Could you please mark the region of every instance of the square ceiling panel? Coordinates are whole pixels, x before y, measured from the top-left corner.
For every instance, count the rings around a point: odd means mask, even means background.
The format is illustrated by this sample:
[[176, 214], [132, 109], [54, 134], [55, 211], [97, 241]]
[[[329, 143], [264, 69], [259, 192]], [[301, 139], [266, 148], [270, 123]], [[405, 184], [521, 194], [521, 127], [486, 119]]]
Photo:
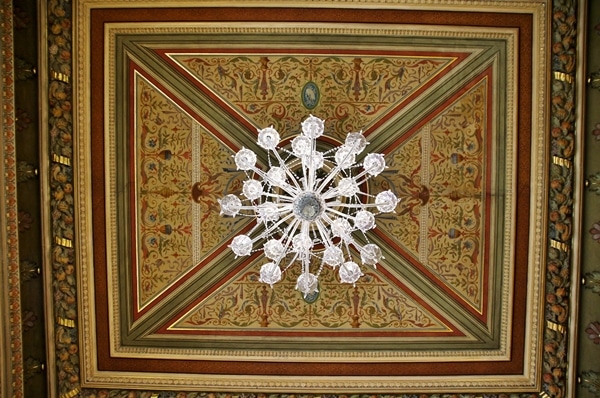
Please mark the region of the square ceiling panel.
[[[82, 382], [85, 388], [111, 384], [142, 388], [296, 392], [533, 391], [540, 387], [544, 237], [547, 116], [547, 2], [511, 3], [500, 11], [493, 3], [437, 10], [417, 2], [381, 7], [378, 2], [359, 2], [349, 9], [325, 1], [321, 8], [295, 3], [268, 8], [240, 2], [238, 7], [173, 7], [167, 2], [128, 2], [107, 8], [103, 1], [78, 2], [77, 61], [78, 89], [77, 149], [80, 212], [79, 216], [81, 277]], [[258, 281], [259, 267], [266, 262], [260, 250], [247, 257], [236, 257], [228, 246], [234, 236], [254, 228], [253, 220], [220, 216], [219, 198], [238, 193], [248, 176], [237, 169], [232, 156], [244, 146], [257, 152], [259, 168], [267, 169], [272, 163], [256, 142], [258, 129], [273, 125], [287, 144], [300, 133], [300, 123], [311, 114], [325, 120], [325, 136], [318, 145], [324, 152], [341, 144], [348, 132], [363, 131], [369, 143], [367, 152], [384, 154], [389, 168], [366, 184], [370, 195], [389, 189], [401, 199], [395, 213], [377, 217], [377, 227], [365, 238], [381, 247], [385, 258], [354, 285], [341, 284], [334, 269], [323, 267], [318, 295], [308, 300], [294, 288], [300, 266], [291, 266], [273, 288]]]

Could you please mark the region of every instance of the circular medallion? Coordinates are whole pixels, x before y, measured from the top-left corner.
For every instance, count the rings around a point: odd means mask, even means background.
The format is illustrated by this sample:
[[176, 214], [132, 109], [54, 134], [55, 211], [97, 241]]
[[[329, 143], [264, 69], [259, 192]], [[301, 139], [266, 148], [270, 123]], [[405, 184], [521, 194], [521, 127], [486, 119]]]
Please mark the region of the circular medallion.
[[320, 98], [320, 94], [319, 90], [317, 86], [314, 82], [309, 82], [304, 85], [301, 95], [302, 97], [302, 102], [305, 107], [310, 110], [314, 109], [318, 103]]

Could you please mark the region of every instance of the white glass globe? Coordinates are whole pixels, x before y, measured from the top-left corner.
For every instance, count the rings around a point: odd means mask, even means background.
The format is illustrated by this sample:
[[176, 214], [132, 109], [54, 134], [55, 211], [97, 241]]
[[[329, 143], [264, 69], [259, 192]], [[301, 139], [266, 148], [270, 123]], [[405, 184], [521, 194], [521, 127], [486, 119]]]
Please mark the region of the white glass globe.
[[331, 227], [331, 232], [334, 237], [339, 237], [345, 240], [349, 240], [352, 228], [349, 222], [344, 218], [337, 218], [332, 222]]
[[361, 210], [355, 214], [354, 221], [354, 226], [363, 232], [375, 228], [375, 219], [374, 215], [370, 212], [365, 210]]
[[311, 115], [301, 123], [302, 129], [303, 134], [307, 137], [314, 140], [322, 135], [324, 131], [324, 121], [314, 116]]
[[241, 209], [242, 205], [241, 200], [236, 196], [232, 194], [229, 194], [222, 198], [223, 199], [218, 199], [218, 203], [220, 204], [221, 210], [220, 214], [235, 217]]
[[278, 144], [280, 140], [280, 136], [278, 132], [271, 126], [264, 129], [258, 131], [258, 139], [257, 143], [265, 149], [270, 150], [274, 150]]
[[368, 143], [365, 138], [362, 132], [357, 132], [349, 133], [346, 137], [345, 142], [345, 146], [352, 149], [353, 153], [358, 154], [363, 151]]
[[336, 151], [335, 158], [336, 162], [340, 168], [345, 169], [349, 168], [354, 165], [355, 161], [355, 154], [349, 146], [343, 145]]
[[265, 202], [261, 204], [257, 207], [258, 217], [264, 222], [274, 222], [279, 220], [280, 216], [278, 207], [275, 203], [271, 202]]
[[312, 239], [307, 235], [302, 233], [295, 235], [292, 241], [292, 245], [294, 249], [294, 251], [301, 253], [301, 252], [305, 252], [313, 247], [313, 243]]
[[303, 272], [297, 279], [296, 290], [298, 290], [304, 294], [304, 297], [306, 297], [310, 294], [318, 292], [318, 280], [317, 276], [311, 273], [307, 273]]
[[361, 255], [361, 260], [363, 264], [368, 265], [376, 266], [376, 265], [383, 257], [380, 249], [377, 245], [373, 244], [367, 244], [362, 248], [360, 253]]
[[282, 272], [279, 266], [272, 262], [270, 262], [263, 265], [260, 270], [260, 274], [259, 281], [265, 283], [269, 284], [272, 288], [274, 284], [280, 281], [282, 276]]
[[257, 199], [263, 194], [263, 190], [262, 185], [259, 181], [255, 180], [246, 180], [243, 184], [242, 192], [248, 199], [253, 200]]
[[312, 141], [310, 138], [303, 136], [298, 136], [293, 139], [291, 144], [292, 146], [292, 151], [296, 157], [301, 158], [311, 153], [312, 147]]
[[370, 175], [375, 176], [379, 175], [386, 167], [385, 159], [383, 155], [379, 154], [368, 154], [365, 158], [363, 162], [363, 167]]
[[252, 151], [243, 147], [241, 150], [237, 152], [234, 158], [236, 165], [239, 170], [251, 170], [255, 165], [257, 159], [256, 154]]
[[324, 157], [323, 153], [316, 151], [315, 151], [310, 154], [303, 157], [303, 162], [305, 163], [306, 167], [310, 169], [315, 170], [322, 168], [324, 164]]
[[246, 256], [251, 254], [252, 248], [252, 241], [250, 237], [246, 235], [239, 235], [234, 238], [229, 246], [236, 255], [237, 256]]
[[327, 264], [333, 267], [336, 267], [340, 265], [344, 262], [344, 258], [342, 250], [336, 246], [328, 246], [325, 250], [323, 256], [323, 261]]
[[337, 187], [339, 195], [346, 197], [351, 197], [360, 191], [359, 187], [355, 179], [349, 177], [345, 177], [347, 178], [343, 178], [338, 182]]
[[377, 205], [377, 209], [381, 212], [390, 212], [394, 211], [397, 205], [398, 200], [394, 193], [388, 190], [389, 191], [384, 191], [378, 194], [375, 199], [375, 204]]
[[354, 284], [363, 274], [360, 269], [360, 267], [356, 263], [352, 261], [344, 262], [340, 267], [339, 271], [340, 281], [344, 283], [349, 283]]
[[272, 260], [278, 260], [282, 257], [285, 252], [285, 249], [283, 245], [280, 240], [274, 239], [270, 239], [265, 243], [263, 247], [264, 253], [266, 257]]
[[286, 178], [286, 174], [284, 170], [280, 167], [274, 166], [275, 167], [271, 167], [267, 173], [268, 181], [273, 185], [279, 187], [283, 187], [285, 184]]

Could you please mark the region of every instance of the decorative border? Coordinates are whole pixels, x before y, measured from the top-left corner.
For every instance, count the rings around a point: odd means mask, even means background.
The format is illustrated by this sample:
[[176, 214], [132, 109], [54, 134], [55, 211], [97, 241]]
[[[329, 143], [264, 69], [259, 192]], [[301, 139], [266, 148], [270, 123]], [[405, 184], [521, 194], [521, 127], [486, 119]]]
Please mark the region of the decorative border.
[[546, 268], [546, 295], [545, 314], [546, 326], [544, 336], [543, 365], [543, 392], [552, 397], [563, 397], [575, 392], [568, 390], [567, 374], [568, 370], [569, 325], [573, 244], [573, 231], [578, 226], [573, 223], [574, 167], [575, 144], [576, 92], [577, 28], [578, 2], [567, 0], [554, 0], [552, 19], [551, 67], [552, 77], [551, 81], [550, 138], [551, 142], [549, 186], [549, 201], [548, 252]]
[[[277, 361], [282, 357], [308, 360], [346, 362], [358, 359], [389, 362], [401, 358], [427, 358], [432, 361], [441, 362], [452, 360], [510, 359], [510, 319], [512, 311], [511, 301], [512, 271], [509, 262], [513, 256], [510, 241], [513, 237], [510, 231], [505, 231], [502, 237], [505, 250], [502, 268], [504, 290], [502, 296], [502, 328], [499, 348], [495, 350], [444, 351], [444, 358], [425, 350], [419, 351], [403, 350], [392, 352], [378, 353], [322, 351], [302, 353], [290, 351], [230, 350], [211, 348], [200, 350], [191, 355], [189, 349], [127, 346], [121, 346], [120, 327], [119, 274], [117, 220], [117, 190], [111, 182], [117, 180], [117, 138], [115, 93], [119, 92], [116, 87], [117, 56], [115, 52], [117, 38], [126, 35], [167, 35], [176, 33], [191, 34], [219, 34], [226, 33], [238, 35], [255, 34], [291, 35], [316, 34], [370, 36], [401, 36], [411, 35], [425, 38], [433, 35], [464, 39], [503, 39], [507, 49], [508, 100], [506, 114], [508, 119], [514, 119], [516, 111], [514, 103], [517, 81], [514, 71], [516, 39], [516, 32], [500, 28], [484, 29], [462, 32], [454, 30], [395, 27], [375, 24], [367, 28], [361, 26], [335, 27], [322, 23], [300, 24], [273, 24], [265, 29], [260, 23], [250, 22], [244, 24], [203, 22], [199, 23], [181, 23], [174, 27], [169, 23], [137, 24], [134, 28], [125, 23], [111, 23], [104, 25], [107, 39], [107, 69], [105, 81], [106, 115], [106, 129], [105, 170], [107, 183], [105, 189], [107, 222], [106, 231], [108, 274], [108, 303], [110, 314], [110, 345], [112, 355], [144, 358], [150, 355], [191, 360], [225, 360], [257, 358], [268, 361]], [[80, 263], [81, 282], [79, 286], [80, 304], [84, 314], [94, 314], [95, 299], [89, 290], [94, 288], [87, 283], [93, 280], [93, 265], [82, 259]], [[92, 341], [96, 332], [95, 325], [87, 316], [80, 318], [79, 326], [82, 334], [90, 337], [84, 340], [83, 351], [88, 352], [94, 349]], [[541, 261], [536, 260], [537, 266], [528, 280], [534, 292], [533, 302], [540, 303], [539, 282]], [[516, 121], [511, 131], [507, 131], [507, 158], [512, 161], [517, 132]], [[514, 213], [515, 197], [507, 200], [504, 223], [510, 224]], [[514, 164], [507, 164], [504, 171], [507, 179], [512, 181], [516, 172]], [[540, 234], [536, 234], [534, 247], [544, 244]], [[539, 319], [532, 319], [532, 330], [539, 330]], [[89, 355], [82, 355], [87, 368], [91, 367]], [[537, 368], [535, 358], [532, 358], [530, 374]], [[530, 351], [536, 352], [538, 341], [534, 340]], [[543, 198], [543, 187], [537, 191], [539, 199]], [[535, 176], [542, 176], [544, 172], [535, 170]], [[536, 254], [536, 259], [541, 259], [540, 254]], [[228, 137], [233, 141], [236, 137]]]
[[0, 233], [2, 259], [0, 260], [2, 283], [6, 283], [2, 288], [2, 296], [0, 300], [2, 320], [2, 331], [0, 331], [2, 349], [5, 353], [0, 359], [3, 363], [0, 381], [0, 393], [9, 393], [13, 397], [19, 398], [24, 396], [24, 364], [22, 344], [22, 329], [18, 227], [17, 190], [16, 128], [15, 101], [15, 86], [13, 16], [13, 6], [11, 0], [3, 0], [0, 6], [0, 48], [2, 52], [0, 58], [2, 62], [1, 69], [1, 83], [2, 93], [0, 109], [0, 116], [2, 120], [2, 163], [0, 179], [2, 206], [2, 213], [0, 217], [0, 224], [3, 229]]
[[[515, 395], [522, 397], [563, 397], [567, 395], [567, 361], [569, 305], [573, 230], [577, 226], [573, 224], [573, 181], [574, 177], [573, 156], [575, 106], [576, 26], [577, 3], [569, 0], [554, 0], [552, 20], [552, 71], [557, 73], [552, 75], [551, 94], [551, 155], [560, 162], [549, 161], [549, 214], [545, 317], [546, 323], [544, 338], [542, 387], [540, 392]], [[61, 104], [61, 116], [54, 116], [54, 106], [50, 106], [49, 128], [50, 140], [49, 145], [52, 153], [70, 160], [72, 153], [72, 113], [70, 109], [71, 93], [69, 81], [71, 74], [71, 3], [67, 0], [48, 0], [49, 58], [51, 77], [49, 92], [49, 103]], [[59, 279], [60, 270], [73, 272], [76, 264], [73, 249], [54, 242], [51, 248], [54, 276], [52, 300], [55, 304], [54, 322], [58, 376], [58, 391], [61, 397], [72, 397], [80, 393], [79, 374], [79, 362], [76, 320], [76, 285]], [[50, 209], [52, 230], [56, 237], [72, 242], [73, 196], [73, 177], [71, 166], [57, 162], [51, 164], [50, 185], [52, 199]], [[83, 390], [81, 397], [107, 396], [158, 397], [158, 393], [133, 391]], [[421, 3], [416, 0], [376, 2], [358, 1], [351, 2], [356, 5], [367, 3], [390, 7], [399, 4], [405, 6]], [[463, 0], [434, 2], [442, 8], [465, 6]], [[319, 6], [348, 5], [348, 1], [320, 2]], [[208, 394], [182, 393], [176, 395], [189, 398]], [[497, 2], [498, 7], [516, 5], [511, 1]], [[219, 393], [208, 395], [223, 397], [232, 395]], [[489, 397], [501, 397], [505, 394], [485, 394]], [[80, 113], [86, 108], [78, 103]], [[167, 393], [160, 396], [175, 396], [175, 393]], [[292, 5], [298, 2], [277, 2]], [[466, 394], [465, 397], [476, 397], [476, 394]], [[399, 397], [410, 397], [415, 395], [395, 395]], [[429, 397], [451, 396], [434, 394]], [[251, 6], [253, 2], [246, 2], [244, 6]], [[561, 78], [570, 75], [570, 80]], [[472, 4], [483, 4], [480, 0]]]
[[[49, 385], [57, 385], [59, 398], [75, 397], [80, 392], [79, 369], [79, 349], [77, 319], [76, 263], [74, 247], [74, 186], [72, 166], [73, 130], [72, 77], [72, 35], [71, 2], [67, 0], [47, 0], [47, 7], [47, 88], [47, 124], [41, 128], [47, 135], [47, 151], [49, 172], [45, 183], [48, 184], [49, 208], [44, 213], [49, 220], [45, 220], [51, 231], [44, 232], [51, 237], [46, 242], [49, 251], [46, 255], [47, 261], [45, 274], [52, 273], [53, 277], [50, 282], [52, 294], [46, 298], [48, 309], [53, 302], [53, 313], [46, 316], [47, 322], [52, 322], [47, 328], [49, 336], [53, 335], [54, 339], [47, 339], [49, 356], [53, 349], [55, 354], [54, 368], [49, 371], [49, 375], [56, 375], [56, 382]], [[50, 391], [51, 396], [56, 396], [56, 391]]]

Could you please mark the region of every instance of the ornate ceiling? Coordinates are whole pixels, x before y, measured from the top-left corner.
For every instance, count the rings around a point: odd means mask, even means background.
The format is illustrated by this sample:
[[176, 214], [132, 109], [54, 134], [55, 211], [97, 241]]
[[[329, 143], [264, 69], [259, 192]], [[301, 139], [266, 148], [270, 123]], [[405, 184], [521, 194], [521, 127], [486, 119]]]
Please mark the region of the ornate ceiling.
[[[74, 211], [74, 230], [60, 226], [52, 256], [57, 263], [71, 264], [59, 247], [74, 246], [77, 268], [56, 281], [56, 320], [68, 328], [56, 333], [56, 366], [67, 374], [74, 364], [81, 373], [70, 391], [109, 389], [310, 393], [501, 393], [537, 394], [548, 389], [542, 376], [548, 363], [542, 336], [562, 325], [548, 321], [544, 308], [547, 247], [560, 248], [567, 235], [548, 221], [548, 179], [551, 148], [549, 119], [550, 5], [546, 2], [467, 2], [459, 6], [442, 1], [354, 2], [351, 7], [337, 2], [163, 2], [82, 0], [74, 4], [73, 81], [74, 109], [72, 154], [50, 141], [57, 165], [73, 159], [73, 201], [63, 204]], [[263, 253], [237, 258], [228, 247], [233, 237], [254, 227], [247, 219], [221, 217], [217, 200], [226, 194], [239, 192], [246, 175], [236, 169], [232, 156], [244, 146], [257, 152], [261, 169], [269, 168], [269, 159], [256, 143], [257, 129], [273, 125], [287, 143], [300, 132], [300, 122], [311, 113], [325, 120], [326, 136], [319, 145], [325, 151], [341, 143], [347, 133], [362, 130], [369, 141], [368, 152], [384, 153], [389, 167], [365, 186], [371, 195], [390, 188], [401, 200], [395, 214], [381, 216], [367, 238], [382, 247], [384, 259], [354, 285], [340, 284], [333, 269], [323, 268], [319, 296], [306, 301], [294, 288], [298, 267], [290, 267], [273, 289], [257, 281]], [[61, 135], [60, 114], [50, 121]], [[49, 67], [69, 75], [59, 62]]]
[[[537, 387], [540, 355], [540, 306], [544, 236], [537, 233], [543, 222], [545, 135], [545, 77], [532, 72], [548, 58], [545, 49], [546, 4], [538, 3], [505, 14], [481, 6], [478, 12], [371, 9], [230, 8], [144, 9], [104, 9], [89, 1], [80, 6], [78, 78], [92, 84], [79, 86], [78, 95], [89, 111], [79, 114], [80, 189], [91, 193], [80, 198], [80, 226], [89, 240], [81, 252], [82, 329], [84, 334], [83, 367], [86, 383], [125, 383], [140, 387], [148, 384], [148, 374], [139, 372], [141, 365], [155, 376], [152, 383], [169, 389], [182, 383], [194, 388], [260, 388], [280, 390], [315, 390], [400, 391], [444, 389], [508, 388], [517, 391]], [[217, 200], [228, 193], [239, 193], [246, 175], [236, 169], [231, 156], [244, 146], [257, 151], [262, 169], [270, 164], [255, 143], [258, 128], [273, 125], [287, 142], [299, 133], [300, 122], [311, 113], [326, 120], [324, 151], [342, 141], [348, 132], [362, 130], [369, 141], [369, 152], [385, 153], [389, 168], [366, 187], [371, 194], [390, 188], [402, 201], [394, 215], [379, 218], [376, 230], [367, 237], [382, 246], [385, 259], [354, 286], [339, 283], [329, 267], [322, 270], [320, 296], [307, 302], [294, 288], [296, 268], [290, 268], [274, 289], [258, 282], [258, 269], [264, 261], [260, 253], [237, 259], [227, 246], [234, 236], [253, 227], [246, 219], [221, 217]]]

